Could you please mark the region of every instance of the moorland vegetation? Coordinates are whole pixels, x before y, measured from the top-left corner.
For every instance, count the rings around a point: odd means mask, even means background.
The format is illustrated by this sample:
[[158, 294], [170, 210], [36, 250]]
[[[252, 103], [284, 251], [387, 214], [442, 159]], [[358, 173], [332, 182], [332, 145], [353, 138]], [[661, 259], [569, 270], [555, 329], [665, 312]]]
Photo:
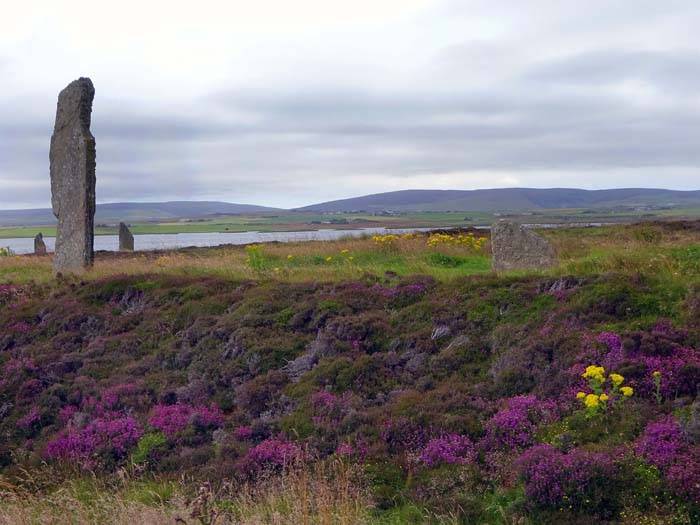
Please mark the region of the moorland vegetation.
[[691, 524], [700, 520], [700, 223], [674, 222], [600, 228], [559, 229], [545, 232], [562, 258], [558, 268], [538, 273], [491, 274], [488, 241], [468, 232], [146, 253], [99, 255], [93, 272], [82, 278], [52, 278], [49, 257], [0, 256], [0, 523], [466, 523], [525, 525], [554, 523]]

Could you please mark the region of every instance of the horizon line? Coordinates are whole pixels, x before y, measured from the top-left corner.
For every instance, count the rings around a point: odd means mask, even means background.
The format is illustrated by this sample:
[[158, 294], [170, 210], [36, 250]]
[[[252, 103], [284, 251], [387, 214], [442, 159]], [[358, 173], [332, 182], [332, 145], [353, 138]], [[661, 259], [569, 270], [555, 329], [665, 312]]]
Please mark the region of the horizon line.
[[[292, 211], [312, 206], [334, 202], [387, 194], [405, 192], [467, 192], [490, 191], [525, 190], [572, 190], [590, 192], [597, 192], [621, 190], [635, 190], [668, 191], [680, 193], [688, 193], [699, 192], [700, 189], [683, 190], [659, 187], [617, 187], [589, 189], [589, 188], [559, 186], [555, 187], [527, 187], [516, 186], [512, 187], [498, 187], [467, 189], [432, 189], [428, 188], [420, 189], [411, 188], [370, 193], [347, 197], [335, 198], [287, 208], [262, 204], [258, 204], [221, 200], [203, 199], [199, 200], [193, 199], [189, 200], [173, 199], [160, 201], [154, 200], [122, 200], [97, 202], [96, 206], [120, 204], [162, 204], [185, 203], [214, 203], [267, 208], [271, 210]], [[25, 211], [39, 211], [52, 210], [51, 205], [44, 207], [0, 208], [0, 212]]]

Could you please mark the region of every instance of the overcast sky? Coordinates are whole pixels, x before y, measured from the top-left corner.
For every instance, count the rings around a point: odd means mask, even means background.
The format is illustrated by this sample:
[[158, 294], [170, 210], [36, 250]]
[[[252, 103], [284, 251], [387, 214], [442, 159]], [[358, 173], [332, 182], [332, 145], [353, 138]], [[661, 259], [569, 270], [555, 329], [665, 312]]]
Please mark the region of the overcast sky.
[[0, 208], [49, 207], [48, 151], [58, 92], [77, 76], [90, 76], [96, 88], [92, 129], [97, 141], [97, 202], [206, 199], [289, 207], [338, 198], [409, 188], [466, 189], [497, 187], [659, 187], [700, 190], [700, 2], [692, 0], [193, 0], [88, 0], [4, 2], [0, 19]]

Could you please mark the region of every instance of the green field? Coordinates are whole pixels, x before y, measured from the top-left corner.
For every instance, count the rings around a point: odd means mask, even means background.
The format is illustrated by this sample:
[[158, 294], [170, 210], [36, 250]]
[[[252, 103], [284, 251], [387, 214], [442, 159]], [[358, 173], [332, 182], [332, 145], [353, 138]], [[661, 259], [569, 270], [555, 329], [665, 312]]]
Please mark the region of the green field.
[[[350, 228], [383, 227], [395, 228], [412, 227], [464, 227], [488, 225], [500, 218], [508, 218], [524, 222], [542, 224], [616, 222], [634, 222], [642, 220], [669, 219], [691, 219], [700, 217], [700, 208], [684, 208], [649, 211], [641, 211], [623, 208], [611, 210], [569, 209], [507, 212], [500, 213], [473, 212], [415, 212], [387, 215], [353, 214], [349, 213], [327, 214], [304, 212], [283, 212], [272, 214], [235, 215], [184, 219], [176, 221], [134, 223], [130, 225], [132, 233], [137, 234], [214, 233], [257, 231], [284, 231], [313, 230], [323, 228]], [[48, 237], [55, 236], [55, 225], [25, 227], [0, 227], [0, 238], [34, 237], [39, 232]], [[95, 235], [116, 235], [119, 231], [117, 225], [96, 224]]]

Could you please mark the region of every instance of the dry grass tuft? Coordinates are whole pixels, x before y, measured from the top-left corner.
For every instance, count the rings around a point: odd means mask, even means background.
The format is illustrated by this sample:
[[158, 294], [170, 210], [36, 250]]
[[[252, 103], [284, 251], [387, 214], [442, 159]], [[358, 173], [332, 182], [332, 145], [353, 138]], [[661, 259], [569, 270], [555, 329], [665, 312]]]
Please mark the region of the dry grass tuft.
[[254, 485], [225, 484], [215, 490], [206, 482], [192, 493], [192, 486], [182, 482], [174, 485], [174, 490], [165, 498], [156, 490], [149, 489], [154, 483], [144, 484], [136, 480], [123, 479], [109, 482], [95, 478], [63, 483], [53, 490], [31, 491], [0, 482], [0, 525], [83, 525], [94, 524], [117, 525], [226, 525], [362, 525], [372, 523], [372, 502], [354, 467], [338, 461], [291, 468], [282, 475], [272, 476]]
[[[220, 247], [131, 253], [98, 253], [93, 269], [85, 275], [87, 279], [100, 278], [118, 274], [134, 275], [150, 273], [176, 275], [210, 275], [228, 279], [244, 279], [271, 278], [296, 282], [313, 280], [332, 281], [358, 278], [368, 273], [381, 276], [388, 270], [402, 275], [413, 274], [431, 274], [440, 279], [489, 270], [488, 247], [476, 254], [459, 246], [442, 246], [438, 249], [429, 247], [425, 234], [407, 239], [401, 239], [390, 247], [380, 245], [368, 238], [349, 238], [332, 241], [316, 241], [289, 243], [271, 243], [260, 245], [264, 261], [263, 269], [252, 267], [248, 262], [248, 254], [243, 246], [224, 246]], [[31, 281], [43, 283], [53, 280], [51, 257], [20, 256], [16, 257], [0, 257], [0, 282], [25, 283]], [[450, 256], [474, 259], [473, 263], [460, 268], [442, 268], [430, 263], [429, 256], [438, 252]]]

